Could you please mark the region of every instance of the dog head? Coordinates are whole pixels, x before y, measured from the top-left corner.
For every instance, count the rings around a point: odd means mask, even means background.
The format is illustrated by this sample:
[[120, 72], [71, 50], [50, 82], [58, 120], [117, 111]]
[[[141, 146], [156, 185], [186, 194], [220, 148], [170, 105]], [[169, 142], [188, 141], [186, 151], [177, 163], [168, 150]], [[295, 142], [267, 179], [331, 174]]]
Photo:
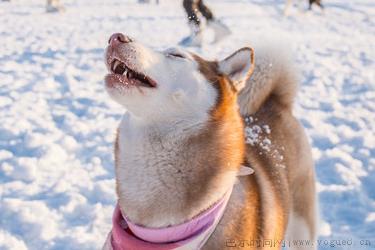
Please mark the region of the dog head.
[[117, 102], [122, 105], [133, 115], [145, 121], [168, 121], [177, 117], [184, 119], [206, 116], [222, 102], [236, 96], [243, 87], [252, 72], [254, 63], [254, 56], [252, 48], [243, 48], [237, 51], [222, 61], [208, 61], [194, 54], [177, 49], [172, 49], [162, 52], [155, 51], [146, 47], [122, 34], [113, 34], [110, 39], [105, 58], [106, 64], [109, 72], [105, 79], [106, 89], [110, 96]]

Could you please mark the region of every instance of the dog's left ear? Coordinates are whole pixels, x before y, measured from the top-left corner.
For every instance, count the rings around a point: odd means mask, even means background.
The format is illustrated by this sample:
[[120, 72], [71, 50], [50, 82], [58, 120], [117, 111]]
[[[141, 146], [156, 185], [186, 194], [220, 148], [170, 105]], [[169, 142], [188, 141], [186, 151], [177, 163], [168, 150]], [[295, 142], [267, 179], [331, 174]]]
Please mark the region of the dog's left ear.
[[233, 54], [221, 61], [219, 61], [219, 71], [224, 74], [228, 76], [233, 83], [236, 90], [239, 91], [244, 87], [254, 68], [254, 50], [249, 47], [244, 47], [233, 53]]

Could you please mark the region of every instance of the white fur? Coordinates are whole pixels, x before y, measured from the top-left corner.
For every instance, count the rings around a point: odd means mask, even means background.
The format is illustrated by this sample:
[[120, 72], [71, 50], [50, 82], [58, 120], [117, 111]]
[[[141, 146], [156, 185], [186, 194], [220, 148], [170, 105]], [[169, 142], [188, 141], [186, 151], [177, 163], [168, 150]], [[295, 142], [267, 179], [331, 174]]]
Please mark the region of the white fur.
[[[233, 171], [221, 172], [209, 186], [205, 186], [199, 201], [194, 206], [181, 202], [188, 199], [184, 196], [191, 187], [189, 180], [194, 179], [199, 169], [195, 169], [188, 163], [193, 157], [184, 155], [187, 146], [186, 139], [201, 131], [208, 121], [211, 108], [215, 105], [218, 92], [199, 71], [197, 62], [187, 53], [175, 50], [162, 53], [146, 48], [135, 42], [131, 42], [122, 48], [123, 59], [128, 66], [149, 76], [157, 82], [157, 88], [120, 88], [112, 87], [106, 88], [112, 98], [125, 107], [129, 112], [125, 114], [119, 128], [119, 140], [116, 171], [117, 187], [121, 211], [134, 223], [152, 227], [163, 227], [181, 223], [193, 217], [221, 198], [226, 191], [235, 183], [237, 173]], [[279, 100], [289, 105], [292, 101], [296, 87], [294, 83], [295, 77], [289, 70], [284, 70], [287, 60], [271, 57], [269, 51], [263, 55], [260, 52], [259, 62], [252, 77], [239, 95], [239, 101], [242, 114], [247, 115], [255, 111], [271, 91], [279, 96]], [[219, 63], [219, 69], [233, 80], [238, 91], [242, 88], [253, 66], [252, 49], [242, 49]], [[314, 239], [305, 220], [291, 213], [287, 231], [287, 239]], [[262, 169], [255, 166], [258, 178], [262, 184], [260, 196], [265, 207], [277, 208], [275, 195], [272, 191], [272, 184]], [[272, 232], [278, 217], [277, 211], [268, 208], [267, 221], [264, 232]], [[172, 56], [179, 53], [183, 58]], [[229, 204], [228, 209], [234, 209]]]
[[[198, 65], [191, 55], [176, 49], [169, 50], [163, 53], [154, 51], [135, 42], [125, 45], [121, 52], [127, 56], [123, 58], [129, 67], [150, 77], [157, 82], [157, 88], [125, 88], [107, 87], [107, 91], [113, 99], [125, 107], [129, 111], [123, 118], [119, 128], [119, 155], [116, 173], [120, 206], [123, 211], [133, 222], [151, 227], [160, 227], [180, 223], [196, 215], [221, 198], [226, 191], [235, 183], [237, 173], [229, 171], [220, 175], [217, 181], [220, 185], [210, 187], [196, 207], [184, 208], [179, 202], [184, 198], [180, 196], [190, 187], [182, 185], [185, 179], [193, 178], [196, 171], [189, 164], [189, 160], [181, 156], [181, 148], [187, 147], [184, 140], [198, 132], [207, 122], [209, 118], [208, 112], [216, 103], [217, 91], [198, 70]], [[146, 217], [144, 213], [152, 206], [152, 214]], [[177, 54], [185, 58], [173, 56]], [[243, 65], [242, 69], [248, 70]]]
[[[189, 168], [189, 162], [179, 162], [179, 149], [184, 138], [190, 135], [196, 131], [203, 125], [201, 121], [188, 120], [175, 123], [175, 126], [167, 125], [159, 127], [158, 125], [152, 126], [140, 122], [130, 115], [126, 115], [121, 123], [119, 131], [120, 153], [119, 166], [116, 170], [116, 174], [120, 196], [120, 202], [121, 208], [128, 208], [130, 204], [122, 203], [122, 197], [126, 197], [126, 202], [135, 204], [139, 209], [127, 209], [123, 212], [135, 222], [141, 222], [150, 227], [160, 227], [171, 225], [178, 224], [194, 216], [222, 197], [229, 187], [233, 185], [236, 176], [236, 172], [230, 172], [222, 176], [221, 186], [215, 187], [215, 192], [208, 192], [208, 195], [202, 200], [201, 205], [190, 210], [189, 214], [169, 213], [164, 207], [172, 208], [180, 206], [179, 201], [183, 198], [179, 196], [184, 192], [186, 187], [180, 184], [183, 178], [190, 178], [188, 173], [183, 173], [183, 177], [177, 171], [183, 171]], [[158, 203], [153, 212], [156, 216], [149, 220], [143, 222], [144, 216], [141, 209], [149, 207], [151, 202], [153, 206]], [[154, 138], [162, 135], [164, 133], [168, 134], [163, 141], [154, 141]]]
[[[294, 97], [297, 90], [297, 84], [299, 76], [293, 62], [294, 60], [292, 50], [285, 42], [277, 40], [272, 40], [266, 37], [262, 41], [262, 42], [255, 46], [255, 68], [249, 80], [239, 94], [238, 100], [242, 116], [247, 116], [256, 112], [264, 101], [269, 95], [271, 91], [281, 95], [289, 95], [291, 98], [283, 98], [293, 102]], [[282, 80], [282, 87], [277, 88], [275, 92], [275, 85], [280, 85]]]
[[[309, 250], [317, 249], [317, 242], [315, 236], [312, 235], [306, 222], [305, 223], [305, 219], [291, 211], [289, 215], [289, 220], [286, 233], [285, 239], [288, 243], [290, 240], [290, 246], [288, 249], [292, 250], [296, 249], [311, 249]], [[314, 245], [310, 245], [306, 243], [306, 241], [310, 241]], [[299, 245], [299, 243], [303, 244], [304, 245]]]
[[121, 52], [126, 56], [126, 63], [133, 69], [149, 76], [157, 82], [157, 88], [153, 89], [143, 88], [107, 88], [108, 92], [113, 99], [124, 106], [133, 115], [137, 117], [139, 121], [146, 123], [164, 122], [172, 119], [175, 120], [180, 118], [181, 120], [194, 118], [204, 121], [208, 110], [214, 103], [217, 95], [214, 89], [199, 72], [197, 68], [198, 66], [189, 54], [179, 51], [185, 58], [170, 56], [171, 50], [164, 53], [154, 51], [135, 42], [124, 47]]

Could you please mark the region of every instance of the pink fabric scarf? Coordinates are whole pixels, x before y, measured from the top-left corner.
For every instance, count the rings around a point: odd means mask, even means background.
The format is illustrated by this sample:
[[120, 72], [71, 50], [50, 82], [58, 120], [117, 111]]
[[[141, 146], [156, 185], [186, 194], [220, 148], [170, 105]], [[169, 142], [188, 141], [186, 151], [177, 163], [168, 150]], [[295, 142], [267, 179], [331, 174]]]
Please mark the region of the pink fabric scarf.
[[134, 224], [127, 217], [122, 215], [119, 206], [116, 206], [113, 217], [113, 226], [112, 230], [109, 234], [103, 249], [124, 250], [156, 250], [187, 249], [200, 249], [206, 242], [216, 227], [222, 216], [232, 192], [232, 187], [223, 197], [208, 209], [190, 220], [181, 224], [176, 225], [163, 228], [149, 228]]

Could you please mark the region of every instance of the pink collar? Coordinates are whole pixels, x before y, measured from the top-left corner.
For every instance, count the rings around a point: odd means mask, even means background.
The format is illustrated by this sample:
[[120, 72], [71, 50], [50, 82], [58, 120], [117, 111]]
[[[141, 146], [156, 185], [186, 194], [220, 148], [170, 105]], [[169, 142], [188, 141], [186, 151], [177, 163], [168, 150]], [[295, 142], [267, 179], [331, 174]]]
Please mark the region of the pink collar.
[[203, 212], [189, 221], [178, 225], [161, 228], [148, 228], [132, 223], [127, 217], [122, 215], [118, 205], [116, 206], [113, 217], [113, 227], [111, 232], [108, 236], [107, 240], [103, 249], [124, 250], [149, 250], [153, 249], [158, 250], [183, 249], [200, 249], [206, 242], [216, 227], [223, 214], [231, 194], [232, 187], [224, 196], [207, 210]]

